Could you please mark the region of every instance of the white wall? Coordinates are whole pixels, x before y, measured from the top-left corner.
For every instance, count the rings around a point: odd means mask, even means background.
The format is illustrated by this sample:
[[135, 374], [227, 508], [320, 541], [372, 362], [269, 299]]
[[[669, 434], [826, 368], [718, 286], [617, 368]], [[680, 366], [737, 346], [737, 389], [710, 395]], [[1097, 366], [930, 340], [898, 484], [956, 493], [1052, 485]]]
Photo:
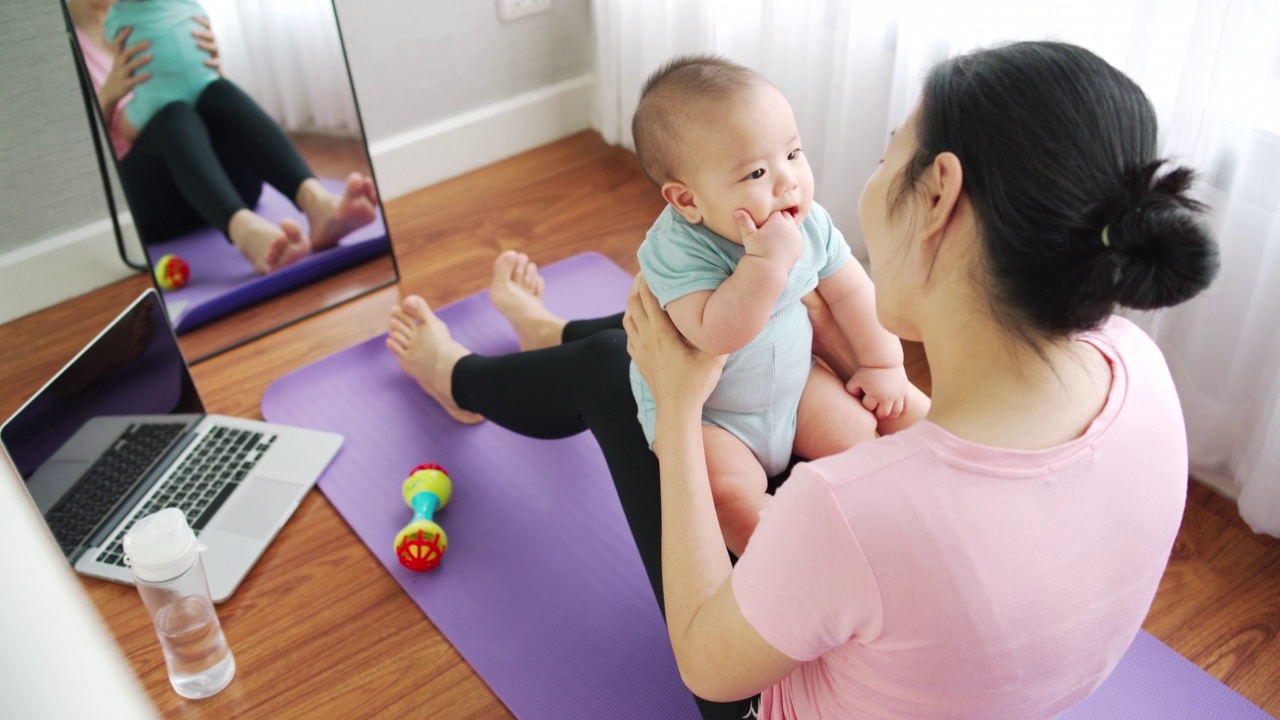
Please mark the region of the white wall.
[[[336, 0], [339, 20], [381, 191], [388, 199], [589, 127], [593, 46], [589, 0], [554, 0], [551, 11], [504, 24], [498, 17], [496, 0]], [[131, 272], [117, 259], [109, 218], [58, 0], [3, 0], [0, 9], [0, 175], [0, 323], [111, 283]]]
[[74, 71], [63, 19], [56, 0], [3, 0], [0, 9], [0, 115], [0, 254], [24, 246], [36, 240], [69, 231], [106, 217], [106, 206], [85, 114]]

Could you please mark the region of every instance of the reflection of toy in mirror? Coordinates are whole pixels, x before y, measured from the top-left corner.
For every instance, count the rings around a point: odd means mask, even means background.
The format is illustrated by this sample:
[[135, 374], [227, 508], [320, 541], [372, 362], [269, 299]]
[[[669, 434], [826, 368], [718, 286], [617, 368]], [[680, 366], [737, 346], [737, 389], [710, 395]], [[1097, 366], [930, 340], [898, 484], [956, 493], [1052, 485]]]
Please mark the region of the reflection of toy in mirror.
[[175, 290], [183, 287], [189, 282], [190, 270], [188, 263], [179, 256], [171, 254], [166, 254], [157, 261], [154, 270], [155, 279], [160, 289], [168, 291]]
[[405, 501], [414, 511], [415, 519], [398, 533], [395, 540], [396, 555], [402, 565], [411, 570], [421, 572], [433, 569], [439, 564], [448, 544], [444, 530], [431, 519], [435, 511], [447, 505], [451, 496], [452, 486], [448, 474], [438, 465], [428, 463], [417, 466], [403, 483], [402, 494]]

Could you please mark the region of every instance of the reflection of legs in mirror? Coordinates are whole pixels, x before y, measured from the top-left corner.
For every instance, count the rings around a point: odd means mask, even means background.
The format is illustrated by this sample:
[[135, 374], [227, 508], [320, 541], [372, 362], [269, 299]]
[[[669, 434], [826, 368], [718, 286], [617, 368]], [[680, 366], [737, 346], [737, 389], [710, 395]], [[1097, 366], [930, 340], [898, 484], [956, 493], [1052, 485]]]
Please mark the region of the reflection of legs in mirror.
[[452, 338], [446, 325], [431, 310], [420, 296], [410, 296], [391, 310], [390, 329], [386, 345], [398, 357], [401, 369], [411, 377], [457, 421], [467, 424], [475, 424], [485, 421], [483, 416], [459, 409], [452, 396], [452, 376], [454, 367], [460, 359], [470, 354], [468, 350]]
[[310, 253], [310, 244], [295, 221], [285, 218], [277, 225], [250, 210], [244, 209], [235, 213], [229, 222], [227, 233], [233, 243], [250, 262], [256, 273], [269, 273], [296, 262]]
[[307, 214], [311, 229], [310, 241], [313, 249], [318, 251], [332, 248], [349, 233], [372, 222], [376, 218], [377, 200], [372, 179], [357, 173], [351, 173], [347, 179], [343, 194], [339, 195], [330, 191], [314, 178], [304, 181], [299, 188], [295, 203]]
[[520, 349], [525, 351], [549, 347], [560, 344], [567, 321], [551, 313], [543, 304], [544, 279], [537, 273], [537, 265], [529, 260], [527, 255], [509, 250], [503, 252], [495, 259], [490, 291], [490, 301], [510, 323], [518, 336]]

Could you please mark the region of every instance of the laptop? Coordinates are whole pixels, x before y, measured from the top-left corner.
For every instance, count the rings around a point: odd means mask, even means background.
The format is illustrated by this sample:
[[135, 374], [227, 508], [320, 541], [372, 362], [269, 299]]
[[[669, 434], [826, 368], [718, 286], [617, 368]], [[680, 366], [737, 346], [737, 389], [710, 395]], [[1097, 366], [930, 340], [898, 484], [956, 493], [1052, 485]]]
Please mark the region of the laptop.
[[148, 289], [0, 427], [0, 446], [15, 466], [69, 563], [81, 574], [124, 583], [133, 582], [122, 551], [123, 536], [136, 520], [168, 506], [181, 509], [206, 550], [203, 558], [214, 602], [229, 598], [339, 450], [344, 438], [337, 434], [206, 413], [157, 292]]

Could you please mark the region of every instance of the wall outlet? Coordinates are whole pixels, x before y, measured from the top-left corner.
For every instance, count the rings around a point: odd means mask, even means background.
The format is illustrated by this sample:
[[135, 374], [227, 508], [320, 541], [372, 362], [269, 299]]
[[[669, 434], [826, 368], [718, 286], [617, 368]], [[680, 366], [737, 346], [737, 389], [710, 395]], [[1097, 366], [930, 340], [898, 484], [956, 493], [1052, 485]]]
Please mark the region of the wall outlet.
[[552, 0], [498, 0], [499, 15], [502, 20], [509, 21], [549, 10], [552, 4]]

